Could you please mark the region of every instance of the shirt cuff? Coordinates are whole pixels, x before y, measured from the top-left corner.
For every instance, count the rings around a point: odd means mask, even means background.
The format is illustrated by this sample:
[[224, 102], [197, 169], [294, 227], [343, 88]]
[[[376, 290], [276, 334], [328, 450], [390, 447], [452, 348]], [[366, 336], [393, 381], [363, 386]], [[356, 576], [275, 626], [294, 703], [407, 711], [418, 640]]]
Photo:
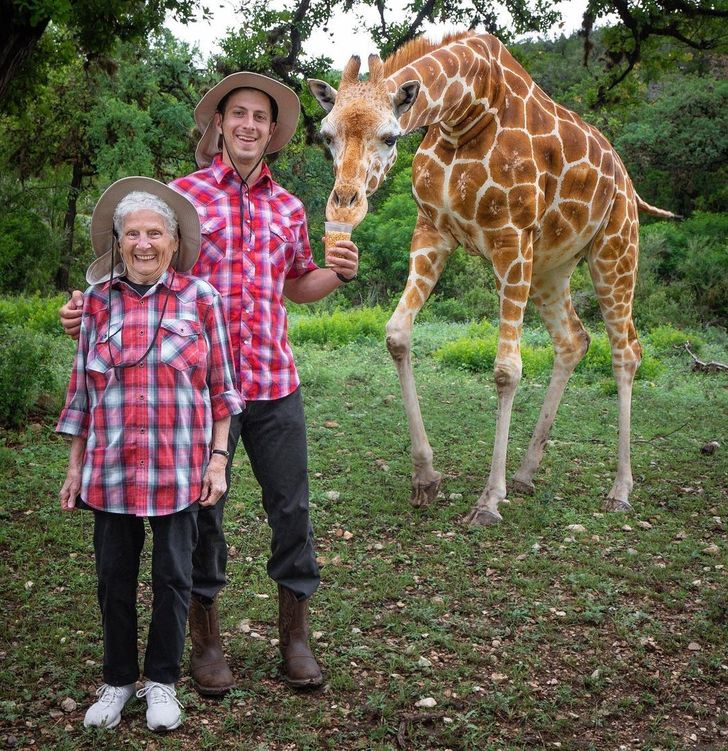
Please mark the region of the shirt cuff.
[[242, 412], [244, 408], [244, 402], [239, 393], [233, 389], [213, 396], [211, 400], [213, 422]]
[[62, 433], [86, 438], [88, 433], [90, 418], [87, 412], [71, 409], [64, 409], [61, 414], [55, 430], [58, 433]]

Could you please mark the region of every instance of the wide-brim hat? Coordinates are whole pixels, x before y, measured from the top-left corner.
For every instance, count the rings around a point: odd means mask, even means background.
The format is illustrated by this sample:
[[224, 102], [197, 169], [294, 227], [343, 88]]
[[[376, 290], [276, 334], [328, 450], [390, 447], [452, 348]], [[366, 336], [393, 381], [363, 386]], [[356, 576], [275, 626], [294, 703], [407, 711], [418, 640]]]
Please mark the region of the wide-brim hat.
[[214, 120], [214, 115], [221, 100], [228, 94], [238, 88], [251, 88], [261, 90], [274, 99], [278, 107], [277, 123], [272, 138], [264, 153], [269, 154], [279, 151], [291, 140], [296, 130], [300, 112], [300, 101], [295, 92], [283, 83], [263, 75], [250, 72], [237, 72], [226, 77], [205, 94], [195, 109], [194, 117], [198, 130], [203, 133], [198, 143], [195, 154], [196, 162], [200, 168], [209, 166], [214, 156], [221, 151], [222, 145]]
[[[150, 193], [165, 202], [174, 212], [178, 224], [179, 248], [173, 257], [171, 264], [177, 271], [186, 272], [193, 267], [199, 255], [200, 247], [200, 224], [197, 212], [193, 204], [186, 198], [165, 184], [150, 177], [133, 176], [120, 179], [109, 186], [97, 202], [92, 215], [90, 232], [92, 245], [97, 258], [87, 269], [86, 278], [89, 284], [98, 284], [109, 280], [112, 270], [112, 252], [114, 239], [113, 218], [116, 208], [121, 200], [130, 193], [137, 191]], [[114, 276], [125, 274], [125, 268], [117, 251], [119, 261], [114, 269]]]

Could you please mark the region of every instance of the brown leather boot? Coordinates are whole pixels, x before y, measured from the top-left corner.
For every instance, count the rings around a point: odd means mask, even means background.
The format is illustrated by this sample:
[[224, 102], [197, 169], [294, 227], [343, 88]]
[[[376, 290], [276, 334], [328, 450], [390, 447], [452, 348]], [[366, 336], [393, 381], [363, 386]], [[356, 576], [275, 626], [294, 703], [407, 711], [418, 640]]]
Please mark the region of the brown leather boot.
[[279, 629], [280, 639], [279, 646], [284, 662], [284, 678], [291, 685], [298, 688], [320, 686], [323, 682], [322, 672], [308, 644], [309, 635], [308, 618], [308, 600], [298, 601], [294, 593], [283, 586], [278, 585], [279, 603]]
[[208, 607], [200, 600], [193, 596], [190, 601], [189, 618], [189, 625], [192, 648], [190, 654], [190, 672], [195, 689], [203, 696], [221, 696], [231, 689], [235, 687], [234, 679], [228, 666], [220, 644], [219, 618], [217, 600], [213, 600], [212, 604]]

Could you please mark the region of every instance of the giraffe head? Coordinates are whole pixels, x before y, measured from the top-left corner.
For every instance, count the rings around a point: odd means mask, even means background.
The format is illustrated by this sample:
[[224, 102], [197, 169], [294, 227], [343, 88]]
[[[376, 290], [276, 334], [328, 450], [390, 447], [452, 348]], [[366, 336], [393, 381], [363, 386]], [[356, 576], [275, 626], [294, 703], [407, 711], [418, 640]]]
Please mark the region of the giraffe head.
[[328, 219], [348, 222], [356, 226], [363, 220], [368, 208], [367, 196], [376, 191], [397, 157], [396, 141], [405, 131], [398, 119], [413, 106], [421, 84], [417, 81], [410, 81], [398, 86], [384, 77], [382, 60], [377, 56], [372, 54], [368, 59], [370, 74], [368, 81], [359, 81], [360, 58], [354, 55], [344, 68], [338, 91], [324, 81], [311, 79], [307, 82], [313, 94], [328, 114], [322, 120], [320, 131], [322, 139], [330, 151], [334, 162], [335, 184], [327, 202], [326, 215]]

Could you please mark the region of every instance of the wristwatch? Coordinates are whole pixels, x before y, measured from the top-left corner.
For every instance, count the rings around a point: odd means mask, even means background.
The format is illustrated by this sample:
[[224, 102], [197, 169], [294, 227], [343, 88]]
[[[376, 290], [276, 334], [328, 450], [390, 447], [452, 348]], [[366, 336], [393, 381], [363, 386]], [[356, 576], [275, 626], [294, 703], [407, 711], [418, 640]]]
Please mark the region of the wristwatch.
[[357, 277], [355, 276], [350, 278], [344, 277], [341, 273], [337, 272], [336, 271], [336, 275], [339, 280], [343, 283], [348, 283], [352, 281]]
[[230, 453], [229, 451], [222, 449], [212, 449], [211, 454], [211, 455], [218, 454], [223, 456], [227, 459], [229, 459]]

